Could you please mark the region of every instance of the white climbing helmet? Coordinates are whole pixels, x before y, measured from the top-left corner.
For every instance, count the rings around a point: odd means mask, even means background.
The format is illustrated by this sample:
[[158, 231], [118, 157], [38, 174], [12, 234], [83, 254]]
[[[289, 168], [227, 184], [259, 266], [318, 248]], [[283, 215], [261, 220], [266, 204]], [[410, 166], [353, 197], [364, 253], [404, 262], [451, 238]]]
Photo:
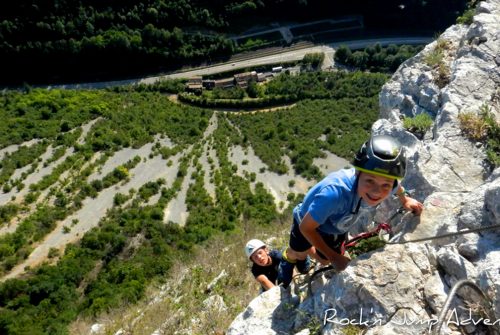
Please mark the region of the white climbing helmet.
[[266, 244], [262, 241], [257, 239], [253, 239], [249, 241], [248, 241], [244, 249], [245, 249], [245, 253], [248, 259], [249, 258], [250, 258], [254, 252], [261, 248], [266, 246]]

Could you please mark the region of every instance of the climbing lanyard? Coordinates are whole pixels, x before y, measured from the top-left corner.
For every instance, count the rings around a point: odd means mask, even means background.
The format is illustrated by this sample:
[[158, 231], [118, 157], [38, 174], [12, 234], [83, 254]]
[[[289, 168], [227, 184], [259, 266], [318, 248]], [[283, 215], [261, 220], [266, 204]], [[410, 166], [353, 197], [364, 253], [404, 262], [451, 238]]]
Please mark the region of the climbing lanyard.
[[468, 229], [450, 233], [429, 237], [427, 237], [416, 239], [404, 241], [392, 242], [385, 242], [388, 244], [400, 244], [413, 243], [432, 240], [461, 235], [487, 230], [493, 229], [500, 228], [500, 224], [494, 224], [496, 225], [492, 225], [476, 228]]

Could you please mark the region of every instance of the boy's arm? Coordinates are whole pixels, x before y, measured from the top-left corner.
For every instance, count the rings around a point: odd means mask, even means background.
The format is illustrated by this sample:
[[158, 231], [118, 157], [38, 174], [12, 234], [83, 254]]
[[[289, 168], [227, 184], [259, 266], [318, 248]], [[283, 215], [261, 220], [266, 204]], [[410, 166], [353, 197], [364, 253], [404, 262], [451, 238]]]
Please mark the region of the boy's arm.
[[405, 209], [412, 212], [416, 215], [420, 215], [423, 209], [423, 204], [413, 198], [411, 198], [405, 190], [403, 186], [400, 186], [396, 194], [401, 202], [401, 203]]
[[321, 236], [316, 229], [319, 225], [312, 217], [309, 212], [304, 216], [299, 227], [300, 231], [309, 242], [324, 255], [326, 256], [331, 263], [335, 265], [336, 270], [341, 271], [345, 269], [350, 259], [336, 252], [327, 245]]
[[266, 291], [275, 286], [267, 277], [266, 275], [262, 274], [255, 278], [257, 282], [259, 282]]

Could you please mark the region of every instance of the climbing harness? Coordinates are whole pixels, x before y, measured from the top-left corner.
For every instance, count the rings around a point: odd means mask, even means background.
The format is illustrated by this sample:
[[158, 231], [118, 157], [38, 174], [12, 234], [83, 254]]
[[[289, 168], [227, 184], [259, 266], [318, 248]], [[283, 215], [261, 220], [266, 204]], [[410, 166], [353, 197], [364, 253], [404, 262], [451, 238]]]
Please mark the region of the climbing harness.
[[[490, 314], [494, 307], [487, 295], [481, 290], [477, 284], [467, 279], [464, 279], [457, 282], [452, 288], [448, 295], [442, 310], [439, 315], [438, 320], [436, 324], [436, 328], [432, 331], [431, 335], [439, 335], [445, 319], [448, 312], [450, 308], [451, 303], [459, 288], [463, 286], [467, 286], [473, 289], [487, 304], [489, 308], [489, 314], [488, 310], [484, 310], [489, 321], [495, 320], [494, 314]], [[489, 334], [496, 335], [500, 334], [500, 326], [496, 325], [496, 327], [489, 328], [491, 331], [488, 331]], [[492, 325], [495, 326], [495, 324]]]

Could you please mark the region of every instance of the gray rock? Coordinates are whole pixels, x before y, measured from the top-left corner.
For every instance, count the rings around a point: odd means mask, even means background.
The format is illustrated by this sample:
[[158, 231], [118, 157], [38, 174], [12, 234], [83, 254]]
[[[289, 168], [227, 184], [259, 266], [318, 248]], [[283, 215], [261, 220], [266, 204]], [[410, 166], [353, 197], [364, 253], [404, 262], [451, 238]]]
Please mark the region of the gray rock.
[[438, 256], [437, 260], [442, 269], [456, 281], [463, 279], [473, 279], [477, 278], [477, 271], [472, 263], [463, 257], [459, 255], [455, 248], [448, 247], [444, 247], [439, 250], [437, 256]]
[[222, 297], [223, 296], [217, 295], [212, 295], [203, 301], [204, 310], [214, 311], [219, 312], [223, 312], [227, 310], [227, 306], [226, 306]]
[[415, 264], [420, 270], [423, 275], [427, 275], [431, 273], [431, 266], [427, 252], [427, 250], [425, 246], [421, 244], [415, 244], [411, 243], [406, 246], [407, 253], [412, 259]]
[[488, 184], [485, 194], [485, 204], [486, 214], [487, 220], [489, 225], [500, 224], [500, 178], [499, 178]]
[[273, 335], [277, 334], [290, 333], [293, 327], [293, 320], [295, 317], [298, 300], [291, 296], [289, 291], [277, 286], [263, 293], [251, 301], [247, 308], [241, 313], [237, 317], [232, 323], [227, 331], [227, 335], [256, 334], [266, 334]]
[[435, 315], [439, 315], [446, 300], [447, 296], [447, 290], [445, 286], [441, 277], [440, 277], [438, 272], [434, 272], [433, 275], [428, 278], [424, 286], [424, 292], [425, 300], [431, 308]]
[[472, 234], [462, 235], [457, 241], [457, 248], [460, 255], [471, 261], [477, 260], [479, 256], [479, 250], [480, 244], [478, 235], [474, 233], [470, 233]]
[[500, 319], [500, 274], [493, 269], [486, 269], [480, 273], [479, 278], [479, 284], [482, 290], [489, 298], [493, 304], [494, 311], [493, 309], [495, 319]]
[[[316, 311], [316, 315], [328, 315], [326, 328], [330, 331], [334, 329], [341, 329], [341, 319], [363, 320], [357, 322], [369, 325], [386, 324], [400, 310], [410, 310], [421, 318], [425, 318], [426, 314], [423, 305], [418, 302], [422, 300], [423, 283], [425, 282], [425, 277], [419, 268], [408, 254], [408, 249], [400, 245], [392, 245], [371, 253], [360, 256], [343, 272], [333, 277], [327, 284], [322, 294], [313, 297], [322, 301], [321, 306], [332, 306], [327, 310]], [[414, 249], [411, 253], [417, 253]]]

